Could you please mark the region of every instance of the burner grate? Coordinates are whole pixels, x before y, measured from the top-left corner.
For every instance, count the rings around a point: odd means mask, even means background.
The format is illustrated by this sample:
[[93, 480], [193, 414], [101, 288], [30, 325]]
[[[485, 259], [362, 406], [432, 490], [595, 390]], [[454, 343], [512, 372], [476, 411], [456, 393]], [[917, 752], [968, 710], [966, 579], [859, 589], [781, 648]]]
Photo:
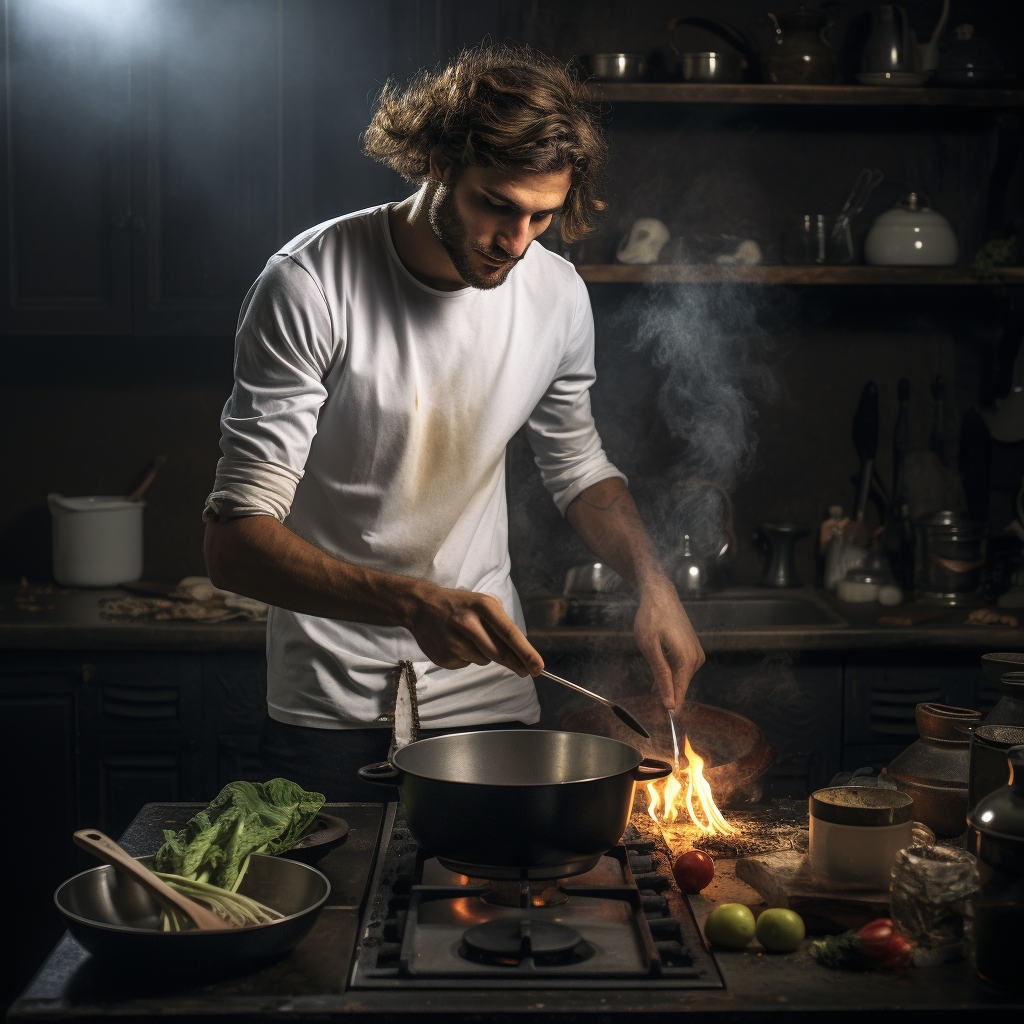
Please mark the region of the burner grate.
[[[393, 804], [386, 813], [379, 859], [351, 978], [353, 988], [411, 987], [435, 988], [550, 987], [623, 987], [720, 988], [724, 986], [713, 957], [704, 946], [687, 904], [673, 916], [663, 892], [671, 883], [658, 869], [653, 842], [644, 841], [630, 828], [624, 845], [609, 852], [591, 872], [547, 886], [546, 899], [537, 907], [529, 890], [517, 904], [507, 891], [491, 902], [500, 886], [451, 873], [418, 850]], [[542, 937], [548, 928], [561, 935], [564, 946], [570, 934], [577, 937], [565, 948]], [[552, 886], [561, 900], [551, 901]], [[504, 946], [493, 937], [505, 935]]]

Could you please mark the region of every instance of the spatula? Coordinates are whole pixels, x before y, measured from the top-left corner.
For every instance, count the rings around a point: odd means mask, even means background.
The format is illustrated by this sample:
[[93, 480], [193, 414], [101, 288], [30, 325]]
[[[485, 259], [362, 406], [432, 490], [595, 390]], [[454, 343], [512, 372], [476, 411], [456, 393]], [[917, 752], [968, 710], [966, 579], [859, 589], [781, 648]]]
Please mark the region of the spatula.
[[163, 905], [167, 905], [188, 917], [199, 930], [221, 930], [230, 929], [234, 926], [192, 900], [177, 892], [145, 867], [140, 864], [115, 842], [97, 829], [85, 829], [74, 832], [73, 839], [76, 844], [117, 870], [126, 874], [148, 891]]
[[545, 670], [541, 670], [541, 675], [588, 697], [610, 708], [617, 717], [632, 730], [645, 738], [650, 739], [650, 734], [639, 722], [636, 718], [619, 705], [600, 695]]

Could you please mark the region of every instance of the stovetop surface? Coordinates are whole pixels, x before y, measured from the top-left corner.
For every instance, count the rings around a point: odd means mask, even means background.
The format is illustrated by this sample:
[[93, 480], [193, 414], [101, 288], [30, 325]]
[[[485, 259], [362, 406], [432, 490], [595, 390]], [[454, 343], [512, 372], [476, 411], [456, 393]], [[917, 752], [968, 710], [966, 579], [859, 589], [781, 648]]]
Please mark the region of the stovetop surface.
[[390, 805], [383, 825], [380, 854], [360, 932], [350, 984], [354, 988], [479, 988], [544, 986], [549, 988], [630, 987], [685, 988], [723, 988], [724, 984], [712, 954], [706, 949], [691, 913], [673, 915], [661, 891], [669, 885], [668, 878], [655, 871], [651, 845], [627, 830], [626, 843], [608, 852], [590, 872], [552, 883], [493, 883], [456, 874], [420, 851], [401, 818], [401, 806]]

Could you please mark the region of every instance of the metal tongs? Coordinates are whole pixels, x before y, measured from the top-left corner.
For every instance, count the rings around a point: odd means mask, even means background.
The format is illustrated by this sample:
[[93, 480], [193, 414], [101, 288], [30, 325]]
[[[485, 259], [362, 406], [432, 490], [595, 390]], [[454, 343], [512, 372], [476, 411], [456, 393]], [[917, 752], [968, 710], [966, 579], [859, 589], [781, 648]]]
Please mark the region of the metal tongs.
[[673, 751], [673, 762], [674, 768], [678, 773], [680, 762], [680, 753], [677, 726], [674, 709], [668, 709], [668, 715]]
[[632, 730], [645, 738], [650, 739], [650, 734], [636, 718], [619, 705], [604, 697], [545, 670], [539, 674], [588, 697], [610, 708], [618, 718]]

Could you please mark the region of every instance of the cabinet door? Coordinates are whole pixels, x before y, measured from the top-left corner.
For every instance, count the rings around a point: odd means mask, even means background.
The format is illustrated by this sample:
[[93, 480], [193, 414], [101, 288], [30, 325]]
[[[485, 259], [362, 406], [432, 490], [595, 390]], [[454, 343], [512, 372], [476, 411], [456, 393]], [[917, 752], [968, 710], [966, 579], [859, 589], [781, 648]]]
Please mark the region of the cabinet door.
[[82, 735], [79, 746], [80, 798], [83, 818], [113, 836], [119, 836], [148, 802], [209, 801], [215, 795], [206, 784], [208, 777], [196, 740], [176, 735], [146, 735], [115, 734], [111, 735]]
[[217, 768], [218, 788], [229, 782], [240, 780], [261, 781], [265, 779], [258, 756], [258, 741], [266, 715], [266, 659], [263, 652], [208, 652], [203, 659], [203, 684], [204, 718], [208, 731], [212, 727]]
[[180, 0], [173, 4], [149, 2], [145, 7], [147, 47], [136, 47], [133, 172], [133, 333], [234, 335], [239, 308], [249, 287], [277, 248], [297, 231], [297, 225], [286, 222], [286, 200], [291, 198], [290, 172], [303, 147], [289, 133], [286, 152], [285, 98], [295, 89], [303, 68], [286, 63], [293, 26], [301, 25], [302, 2], [281, 4], [275, 0], [234, 0], [212, 4], [207, 0]]
[[0, 248], [0, 332], [126, 333], [130, 330], [129, 176], [128, 121], [129, 79], [125, 27], [112, 17], [110, 5], [68, 4], [50, 0], [4, 0], [4, 102], [0, 104], [2, 135], [0, 226], [4, 243]]
[[6, 1004], [26, 983], [63, 930], [63, 925], [52, 909], [51, 895], [60, 883], [75, 872], [75, 850], [70, 835], [78, 825], [75, 801], [75, 734], [73, 696], [74, 676], [69, 672], [6, 668], [0, 672], [0, 769], [13, 799], [0, 866], [4, 878], [18, 881], [5, 887], [5, 910], [12, 941], [4, 955], [4, 967], [0, 974], [0, 1005]]

